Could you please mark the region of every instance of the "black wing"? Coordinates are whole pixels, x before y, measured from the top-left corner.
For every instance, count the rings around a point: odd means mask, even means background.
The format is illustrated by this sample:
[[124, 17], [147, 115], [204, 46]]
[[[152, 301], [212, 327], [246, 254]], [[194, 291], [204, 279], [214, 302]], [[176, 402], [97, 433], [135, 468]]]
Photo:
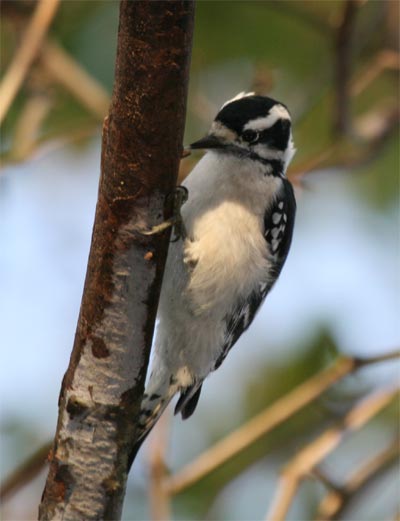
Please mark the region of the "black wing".
[[230, 315], [226, 317], [226, 333], [225, 342], [221, 353], [214, 366], [214, 370], [220, 366], [230, 350], [242, 334], [251, 324], [261, 304], [279, 276], [288, 254], [292, 239], [296, 209], [296, 204], [293, 189], [289, 181], [283, 179], [282, 189], [279, 193], [272, 206], [268, 208], [264, 216], [264, 236], [268, 244], [272, 255], [273, 265], [269, 283], [260, 283], [259, 287], [250, 296], [239, 303]]

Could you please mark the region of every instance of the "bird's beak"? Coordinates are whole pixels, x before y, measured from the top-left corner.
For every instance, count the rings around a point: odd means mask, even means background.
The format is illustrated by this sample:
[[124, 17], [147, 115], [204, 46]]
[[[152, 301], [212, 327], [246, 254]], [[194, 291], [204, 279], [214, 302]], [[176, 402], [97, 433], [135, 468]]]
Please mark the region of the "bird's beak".
[[193, 143], [187, 147], [189, 150], [198, 149], [218, 149], [225, 148], [226, 144], [217, 137], [215, 135], [209, 134], [203, 138]]

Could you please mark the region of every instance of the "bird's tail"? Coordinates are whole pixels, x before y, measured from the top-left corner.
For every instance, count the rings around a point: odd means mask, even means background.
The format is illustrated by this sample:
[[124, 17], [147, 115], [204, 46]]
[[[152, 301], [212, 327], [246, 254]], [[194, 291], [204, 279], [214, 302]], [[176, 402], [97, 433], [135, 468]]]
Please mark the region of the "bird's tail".
[[138, 423], [139, 434], [138, 438], [140, 439], [144, 437], [148, 434], [160, 417], [177, 391], [176, 386], [170, 385], [162, 395], [160, 389], [153, 389], [151, 388], [147, 389], [143, 397]]
[[186, 387], [182, 387], [180, 380], [175, 376], [170, 374], [166, 374], [165, 371], [153, 371], [150, 376], [149, 381], [146, 387], [141, 405], [141, 409], [137, 423], [137, 440], [130, 456], [128, 467], [129, 469], [139, 449], [150, 432], [176, 393], [181, 391], [181, 395], [175, 407], [175, 414], [181, 413], [183, 419], [188, 418], [193, 413], [198, 401], [200, 394], [202, 382], [194, 383]]
[[[192, 415], [198, 403], [202, 385], [202, 381], [196, 382], [186, 387], [179, 386], [179, 380], [172, 375], [166, 379], [154, 378], [152, 374], [142, 401], [140, 414], [138, 419], [139, 439], [147, 435], [153, 427], [176, 393], [180, 392], [181, 394], [174, 411], [175, 415], [181, 413], [182, 419], [186, 419]], [[160, 381], [163, 382], [160, 386]]]
[[150, 380], [142, 400], [141, 409], [137, 423], [137, 438], [129, 456], [128, 463], [128, 471], [130, 469], [138, 451], [143, 443], [177, 391], [176, 386], [172, 385], [165, 386], [155, 385]]

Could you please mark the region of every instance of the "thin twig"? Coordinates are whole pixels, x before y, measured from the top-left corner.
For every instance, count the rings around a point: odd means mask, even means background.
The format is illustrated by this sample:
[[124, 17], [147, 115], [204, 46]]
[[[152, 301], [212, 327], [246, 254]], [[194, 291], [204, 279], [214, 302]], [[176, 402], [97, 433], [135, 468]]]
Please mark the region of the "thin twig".
[[[99, 137], [100, 131], [98, 123], [93, 122], [81, 127], [72, 133], [55, 133], [51, 132], [43, 136], [42, 136], [33, 143], [30, 151], [29, 158], [38, 159], [46, 156], [72, 144], [79, 143], [85, 140], [95, 139]], [[13, 149], [11, 151], [1, 156], [0, 169], [0, 175], [2, 174], [1, 170], [13, 163], [20, 160], [21, 156], [15, 157]], [[28, 156], [25, 156], [21, 159], [26, 160]]]
[[93, 78], [88, 72], [61, 47], [53, 41], [46, 41], [42, 49], [41, 56], [41, 60], [44, 66], [58, 82], [62, 85], [91, 112], [100, 120], [103, 120], [108, 110], [110, 99], [107, 92], [98, 81]]
[[[188, 487], [211, 472], [277, 426], [308, 404], [341, 379], [363, 365], [370, 364], [369, 359], [362, 360], [342, 357], [338, 359], [334, 364], [309, 379], [272, 404], [272, 405], [217, 443], [179, 471], [166, 479], [164, 486], [170, 494], [176, 494]], [[396, 358], [400, 356], [400, 351], [395, 351], [373, 359], [373, 363]]]
[[342, 517], [344, 511], [355, 498], [359, 494], [383, 473], [398, 459], [399, 451], [399, 441], [397, 438], [387, 447], [365, 463], [352, 474], [346, 482], [344, 486], [339, 489], [331, 490], [323, 499], [318, 509], [317, 518], [320, 521], [330, 521]]
[[396, 105], [392, 109], [384, 107], [379, 111], [370, 112], [359, 118], [355, 121], [354, 128], [356, 130], [358, 137], [363, 139], [363, 145], [358, 147], [353, 146], [347, 149], [343, 146], [343, 142], [337, 138], [326, 150], [310, 159], [307, 159], [296, 167], [290, 169], [288, 176], [295, 185], [301, 185], [304, 176], [309, 173], [318, 169], [338, 168], [338, 167], [350, 169], [359, 168], [364, 166], [375, 159], [381, 147], [385, 144], [387, 140], [398, 127], [399, 117], [399, 110]]
[[390, 351], [386, 353], [379, 355], [367, 357], [356, 357], [353, 359], [355, 364], [355, 369], [361, 368], [378, 363], [381, 363], [395, 360], [396, 358], [400, 358], [400, 350], [396, 350], [394, 351]]
[[350, 102], [349, 81], [351, 69], [351, 49], [356, 17], [359, 1], [357, 0], [347, 0], [344, 7], [342, 18], [337, 31], [335, 51], [336, 51], [336, 105], [334, 108], [334, 120], [335, 130], [338, 135], [342, 135], [348, 133], [350, 124]]
[[336, 492], [340, 493], [341, 491], [341, 487], [323, 472], [320, 468], [316, 467], [310, 473], [310, 477], [314, 477], [314, 478], [322, 483], [328, 490], [332, 492]]
[[15, 161], [21, 161], [31, 156], [37, 146], [38, 138], [42, 124], [52, 107], [52, 103], [50, 98], [41, 94], [35, 94], [28, 98], [20, 114], [16, 123], [12, 143], [12, 147], [9, 154], [11, 159]]
[[363, 91], [383, 72], [386, 70], [399, 70], [400, 66], [400, 53], [389, 49], [379, 52], [363, 71], [357, 77], [352, 80], [350, 88], [351, 96], [358, 96]]
[[[307, 158], [304, 162], [295, 167], [290, 169], [289, 176], [295, 184], [300, 184], [302, 178], [305, 174], [317, 169], [341, 166], [350, 167], [355, 167], [366, 163], [371, 158], [376, 158], [376, 150], [375, 145], [380, 141], [381, 135], [389, 135], [391, 128], [397, 128], [398, 117], [393, 126], [393, 114], [386, 114], [386, 118], [382, 122], [381, 127], [385, 127], [383, 131], [378, 133], [378, 135], [369, 135], [368, 138], [372, 145], [369, 149], [369, 153], [366, 159], [364, 152], [362, 158], [337, 158], [343, 145], [342, 141], [336, 137], [332, 143], [326, 149], [311, 158]], [[378, 53], [363, 71], [351, 80], [349, 96], [354, 97], [358, 96], [381, 74], [387, 70], [399, 70], [400, 66], [400, 54], [391, 50], [386, 50]], [[397, 111], [397, 106], [394, 111]]]
[[281, 477], [279, 482], [278, 489], [275, 496], [270, 510], [267, 514], [266, 519], [268, 521], [284, 521], [300, 484], [300, 477], [298, 474], [291, 476], [284, 473]]
[[151, 520], [156, 521], [167, 521], [170, 517], [170, 496], [165, 490], [162, 483], [167, 473], [167, 469], [165, 463], [165, 458], [168, 442], [168, 436], [169, 418], [168, 414], [163, 414], [155, 428], [151, 438], [151, 442], [149, 446], [149, 465], [150, 471], [149, 494], [149, 507]]
[[4, 501], [16, 493], [26, 484], [39, 474], [46, 462], [52, 446], [52, 442], [47, 442], [42, 446], [10, 474], [2, 483], [0, 489], [0, 501]]
[[354, 362], [346, 358], [342, 358], [327, 369], [314, 376], [275, 402], [261, 413], [214, 445], [185, 467], [167, 479], [165, 485], [166, 489], [172, 494], [176, 494], [197, 481], [212, 471], [278, 425], [310, 402], [333, 384], [353, 370]]
[[36, 9], [26, 30], [19, 48], [13, 58], [12, 62], [4, 76], [0, 86], [0, 123], [2, 122], [25, 77], [32, 63], [39, 51], [43, 40], [55, 15], [60, 0], [39, 0]]
[[300, 483], [313, 469], [320, 462], [339, 445], [345, 435], [360, 428], [393, 400], [399, 391], [398, 386], [380, 390], [371, 394], [366, 398], [357, 403], [337, 426], [329, 428], [318, 437], [302, 449], [292, 460], [283, 472], [279, 481], [277, 493], [267, 515], [266, 520], [281, 521], [286, 519], [287, 514]]

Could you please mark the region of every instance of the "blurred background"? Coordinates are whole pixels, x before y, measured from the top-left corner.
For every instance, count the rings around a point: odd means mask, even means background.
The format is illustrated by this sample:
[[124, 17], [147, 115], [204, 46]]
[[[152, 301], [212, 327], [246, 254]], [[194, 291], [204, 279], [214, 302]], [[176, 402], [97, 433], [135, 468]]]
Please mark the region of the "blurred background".
[[[398, 39], [399, 3], [395, 1], [199, 1], [197, 6], [185, 143], [198, 139], [206, 130], [222, 103], [242, 91], [254, 90], [285, 102], [292, 114], [297, 153], [288, 173], [296, 188], [298, 215], [291, 252], [280, 279], [248, 332], [242, 337], [220, 369], [207, 380], [196, 414], [187, 422], [167, 417], [142, 449], [129, 481], [124, 510], [125, 521], [155, 518], [154, 494], [149, 494], [148, 482], [152, 480], [152, 455], [159, 453], [172, 473], [296, 386], [331, 363], [339, 353], [359, 357], [379, 356], [400, 347], [399, 193], [399, 43]], [[53, 437], [56, 423], [58, 394], [73, 342], [87, 262], [99, 178], [101, 126], [112, 90], [119, 4], [115, 1], [62, 1], [48, 17], [49, 28], [34, 62], [23, 77], [22, 86], [6, 108], [1, 135], [2, 168], [0, 178], [1, 480]], [[171, 519], [262, 520], [275, 495], [279, 473], [299, 449], [352, 408], [360, 398], [399, 379], [399, 363], [392, 361], [369, 366], [344, 379], [299, 413], [172, 499]], [[334, 482], [343, 485], [351, 472], [398, 437], [398, 407], [392, 402], [361, 428], [347, 437], [318, 468]], [[399, 511], [400, 480], [395, 456], [350, 503], [344, 519], [395, 519]], [[3, 79], [23, 41], [34, 10], [47, 2], [1, 1], [1, 62]], [[46, 473], [45, 467], [33, 480], [2, 502], [2, 520], [35, 520]], [[320, 479], [307, 479], [301, 487], [291, 507], [288, 520], [312, 520], [327, 489]], [[181, 177], [189, 171], [198, 157], [192, 156], [182, 161]]]

